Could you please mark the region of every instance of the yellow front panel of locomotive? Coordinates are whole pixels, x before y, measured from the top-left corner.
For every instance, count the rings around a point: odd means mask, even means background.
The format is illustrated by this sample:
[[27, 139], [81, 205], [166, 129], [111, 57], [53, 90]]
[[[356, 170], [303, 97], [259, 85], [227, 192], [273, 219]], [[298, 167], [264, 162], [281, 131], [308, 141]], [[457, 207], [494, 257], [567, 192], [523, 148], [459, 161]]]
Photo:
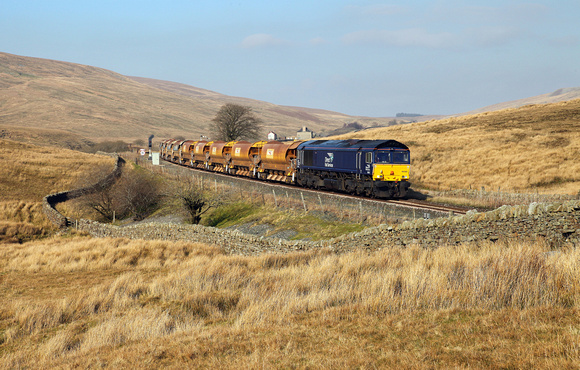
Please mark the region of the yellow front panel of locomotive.
[[378, 181], [409, 181], [410, 175], [410, 165], [404, 164], [379, 164], [374, 166], [373, 175], [373, 180]]

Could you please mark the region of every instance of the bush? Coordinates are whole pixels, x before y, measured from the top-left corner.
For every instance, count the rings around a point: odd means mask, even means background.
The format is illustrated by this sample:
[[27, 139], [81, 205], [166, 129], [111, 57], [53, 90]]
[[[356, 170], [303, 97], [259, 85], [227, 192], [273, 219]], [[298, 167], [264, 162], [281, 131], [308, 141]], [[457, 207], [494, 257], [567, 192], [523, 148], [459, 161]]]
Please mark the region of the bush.
[[[160, 187], [160, 181], [151, 173], [141, 168], [137, 167], [132, 169], [125, 168], [121, 177], [116, 183], [109, 187], [103, 187], [93, 194], [87, 194], [84, 198], [84, 204], [89, 208], [97, 212], [103, 220], [111, 222], [115, 219], [123, 219], [131, 216], [135, 220], [141, 220], [145, 218], [155, 210], [161, 200]], [[99, 177], [94, 174], [88, 177], [94, 179]], [[98, 169], [99, 173], [102, 175], [102, 169]]]

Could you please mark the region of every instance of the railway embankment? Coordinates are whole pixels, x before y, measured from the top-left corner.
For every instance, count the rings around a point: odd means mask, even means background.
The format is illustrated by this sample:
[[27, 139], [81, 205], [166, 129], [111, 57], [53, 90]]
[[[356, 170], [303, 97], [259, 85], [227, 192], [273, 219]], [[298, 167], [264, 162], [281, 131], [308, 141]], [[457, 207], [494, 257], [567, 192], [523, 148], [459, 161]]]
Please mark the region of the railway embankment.
[[371, 251], [391, 247], [405, 247], [414, 245], [433, 248], [447, 244], [456, 244], [472, 242], [543, 239], [552, 246], [557, 247], [570, 243], [577, 245], [580, 241], [580, 200], [572, 200], [548, 203], [531, 203], [527, 205], [505, 206], [486, 212], [469, 211], [466, 215], [411, 220], [398, 224], [384, 224], [361, 231], [322, 241], [288, 240], [277, 237], [268, 237], [246, 234], [236, 230], [175, 223], [152, 222], [123, 226], [116, 226], [88, 220], [69, 220], [55, 209], [55, 204], [78, 197], [113, 183], [120, 174], [124, 161], [117, 156], [117, 163], [111, 174], [95, 185], [85, 188], [49, 195], [44, 200], [44, 209], [47, 216], [53, 223], [62, 228], [72, 227], [96, 237], [117, 237], [135, 239], [181, 240], [217, 245], [227, 253], [233, 254], [252, 255], [264, 253], [286, 253], [294, 251], [327, 248], [338, 253], [356, 250], [366, 250]]
[[227, 253], [233, 254], [252, 255], [264, 253], [286, 253], [294, 251], [327, 248], [338, 253], [356, 250], [366, 250], [371, 251], [391, 247], [405, 247], [414, 245], [434, 248], [441, 245], [473, 242], [519, 240], [531, 240], [543, 239], [556, 248], [567, 243], [578, 244], [580, 240], [580, 200], [557, 203], [533, 203], [529, 205], [511, 206], [504, 206], [489, 212], [469, 212], [465, 215], [427, 220], [419, 219], [392, 226], [386, 224], [368, 228], [360, 232], [348, 234], [337, 238], [321, 241], [286, 240], [279, 238], [269, 238], [245, 234], [238, 231], [193, 225], [151, 222], [123, 227], [83, 220], [78, 222], [78, 229], [86, 232], [95, 237], [117, 237], [137, 239], [183, 240], [217, 245]]

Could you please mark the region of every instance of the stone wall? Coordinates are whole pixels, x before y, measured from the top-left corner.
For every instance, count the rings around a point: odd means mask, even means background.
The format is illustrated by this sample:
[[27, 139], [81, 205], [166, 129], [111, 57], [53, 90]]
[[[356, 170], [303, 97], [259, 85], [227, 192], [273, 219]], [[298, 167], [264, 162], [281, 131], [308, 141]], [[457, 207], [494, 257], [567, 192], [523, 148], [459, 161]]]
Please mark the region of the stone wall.
[[518, 239], [531, 242], [539, 238], [545, 240], [556, 248], [568, 243], [576, 245], [580, 242], [580, 201], [569, 201], [560, 203], [533, 203], [527, 206], [504, 206], [489, 212], [470, 212], [466, 215], [427, 220], [420, 219], [394, 226], [384, 225], [368, 228], [360, 232], [348, 234], [337, 238], [317, 242], [303, 241], [293, 241], [276, 238], [267, 238], [244, 234], [234, 230], [226, 230], [203, 226], [163, 223], [149, 223], [120, 227], [83, 220], [79, 221], [78, 228], [96, 237], [120, 237], [132, 239], [150, 239], [197, 242], [217, 245], [227, 253], [249, 255], [264, 253], [284, 253], [301, 250], [328, 248], [338, 253], [362, 249], [371, 251], [389, 247], [417, 245], [425, 247], [435, 247], [448, 244], [458, 244], [467, 242], [502, 241]]
[[59, 228], [65, 228], [70, 225], [69, 220], [56, 210], [56, 205], [65, 201], [77, 198], [83, 195], [93, 193], [101, 189], [104, 189], [112, 185], [121, 175], [123, 167], [125, 163], [124, 159], [116, 154], [112, 154], [116, 159], [115, 167], [111, 173], [97, 183], [87, 187], [51, 194], [43, 198], [43, 211], [48, 219]]
[[[269, 238], [244, 234], [235, 230], [227, 230], [197, 225], [187, 225], [171, 223], [144, 223], [121, 227], [85, 220], [75, 221], [74, 227], [95, 237], [119, 237], [133, 239], [154, 239], [175, 241], [179, 240], [217, 245], [227, 253], [249, 255], [264, 253], [285, 253], [300, 250], [328, 248], [338, 253], [362, 249], [371, 251], [389, 247], [417, 245], [425, 247], [436, 247], [441, 245], [471, 242], [518, 240], [534, 240], [543, 239], [556, 248], [569, 243], [577, 246], [580, 241], [580, 200], [569, 201], [549, 203], [532, 203], [528, 205], [504, 206], [490, 212], [479, 212], [471, 211], [462, 216], [454, 216], [425, 219], [421, 218], [395, 225], [384, 224], [329, 240], [314, 242], [300, 240], [294, 241], [277, 238]], [[50, 220], [60, 227], [71, 226], [69, 221], [54, 208], [56, 204], [75, 198], [112, 184], [120, 176], [124, 162], [118, 155], [116, 165], [112, 173], [95, 185], [86, 188], [53, 194], [45, 197], [43, 204], [45, 213]], [[208, 177], [204, 173], [196, 175], [211, 180], [209, 184], [217, 189], [217, 179]], [[320, 202], [320, 206], [324, 208], [324, 203], [317, 194], [312, 203]], [[280, 190], [278, 197], [282, 197], [285, 193], [293, 190]], [[245, 189], [236, 188], [241, 192]]]
[[434, 247], [447, 244], [458, 244], [468, 242], [523, 240], [527, 241], [544, 240], [554, 247], [560, 247], [567, 243], [571, 243], [577, 245], [580, 241], [580, 200], [551, 203], [531, 203], [530, 205], [504, 206], [492, 211], [479, 213], [472, 210], [465, 215], [431, 220], [420, 219], [410, 222], [405, 222], [396, 227], [383, 225], [340, 237], [333, 241], [335, 248], [339, 249], [350, 249], [354, 246], [374, 250], [386, 245], [402, 246], [419, 245], [426, 247]]

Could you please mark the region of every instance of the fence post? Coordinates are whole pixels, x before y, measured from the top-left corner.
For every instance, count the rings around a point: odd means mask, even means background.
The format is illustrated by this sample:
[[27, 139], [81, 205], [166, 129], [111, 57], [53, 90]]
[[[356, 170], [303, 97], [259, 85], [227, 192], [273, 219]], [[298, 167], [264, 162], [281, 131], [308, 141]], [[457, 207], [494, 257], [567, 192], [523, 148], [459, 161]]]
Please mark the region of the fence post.
[[301, 197], [305, 213], [306, 211], [307, 213], [307, 209], [306, 204], [304, 200], [303, 194], [304, 193], [300, 192]]
[[275, 189], [272, 189], [273, 194], [275, 203], [275, 208], [279, 207], [278, 206], [277, 200], [276, 196]]

